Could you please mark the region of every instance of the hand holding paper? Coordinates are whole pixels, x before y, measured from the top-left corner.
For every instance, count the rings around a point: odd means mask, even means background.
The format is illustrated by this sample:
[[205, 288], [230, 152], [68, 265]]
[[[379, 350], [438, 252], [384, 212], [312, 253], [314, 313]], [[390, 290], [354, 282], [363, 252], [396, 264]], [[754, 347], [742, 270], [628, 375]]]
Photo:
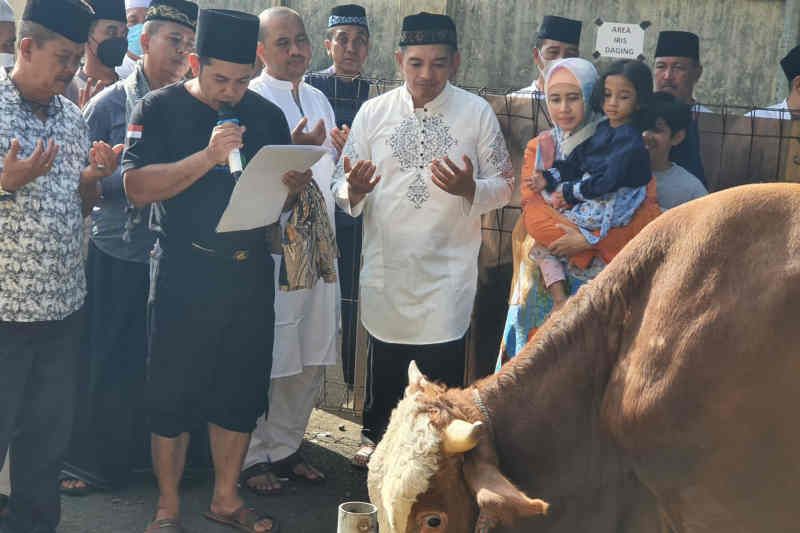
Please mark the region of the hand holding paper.
[[310, 169], [304, 172], [294, 171], [290, 171], [283, 175], [282, 181], [288, 188], [290, 194], [297, 194], [312, 180], [312, 172]]
[[[263, 146], [245, 168], [235, 187], [228, 204], [216, 228], [216, 232], [242, 231], [270, 225], [278, 220], [291, 187], [305, 186], [311, 178], [309, 169], [322, 157], [328, 153], [327, 149], [317, 146], [273, 146]], [[283, 180], [293, 175], [288, 184]]]

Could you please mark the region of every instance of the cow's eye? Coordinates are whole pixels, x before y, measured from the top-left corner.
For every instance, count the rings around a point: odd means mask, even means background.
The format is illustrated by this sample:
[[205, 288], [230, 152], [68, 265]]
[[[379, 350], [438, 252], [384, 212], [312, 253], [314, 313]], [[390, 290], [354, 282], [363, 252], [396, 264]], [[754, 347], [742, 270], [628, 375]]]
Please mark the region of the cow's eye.
[[421, 513], [418, 515], [417, 522], [419, 525], [419, 529], [420, 533], [445, 533], [448, 529], [448, 518], [446, 512], [432, 512], [430, 513]]
[[430, 515], [424, 519], [424, 522], [427, 527], [433, 529], [438, 529], [442, 524], [442, 518], [438, 515]]

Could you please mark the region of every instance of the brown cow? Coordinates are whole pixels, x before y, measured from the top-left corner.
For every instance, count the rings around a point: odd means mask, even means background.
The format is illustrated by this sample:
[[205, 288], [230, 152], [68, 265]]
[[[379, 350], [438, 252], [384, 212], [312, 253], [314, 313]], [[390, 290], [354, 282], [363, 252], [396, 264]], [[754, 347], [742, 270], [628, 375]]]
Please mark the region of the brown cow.
[[669, 211], [645, 229], [596, 279], [577, 294], [537, 334], [523, 352], [498, 373], [465, 390], [447, 389], [428, 382], [411, 364], [409, 385], [371, 462], [368, 482], [371, 500], [380, 508], [381, 533], [502, 531], [546, 533], [694, 532], [800, 532], [800, 428], [796, 412], [800, 399], [800, 185], [774, 184], [733, 188]]

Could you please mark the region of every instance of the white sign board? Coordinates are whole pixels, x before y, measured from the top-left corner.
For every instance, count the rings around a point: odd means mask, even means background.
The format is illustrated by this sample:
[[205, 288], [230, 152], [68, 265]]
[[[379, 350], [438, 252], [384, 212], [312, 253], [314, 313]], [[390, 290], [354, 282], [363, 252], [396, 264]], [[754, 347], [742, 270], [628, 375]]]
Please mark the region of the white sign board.
[[598, 21], [598, 28], [597, 32], [595, 57], [606, 57], [624, 59], [636, 59], [643, 57], [644, 49], [644, 39], [645, 29], [639, 24], [633, 24], [610, 22], [602, 22]]

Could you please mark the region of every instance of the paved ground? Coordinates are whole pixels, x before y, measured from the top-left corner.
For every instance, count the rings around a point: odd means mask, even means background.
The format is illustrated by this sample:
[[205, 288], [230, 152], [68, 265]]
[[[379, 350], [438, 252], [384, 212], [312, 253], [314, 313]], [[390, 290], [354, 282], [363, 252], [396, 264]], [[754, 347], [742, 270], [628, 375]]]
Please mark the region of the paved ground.
[[[367, 500], [365, 473], [351, 468], [349, 459], [359, 446], [359, 425], [352, 421], [317, 409], [312, 416], [307, 432], [303, 450], [312, 462], [327, 474], [328, 482], [321, 486], [288, 485], [282, 496], [259, 497], [247, 492], [243, 492], [248, 503], [259, 510], [276, 516], [281, 523], [281, 531], [288, 533], [330, 533], [336, 530], [337, 508], [341, 502], [353, 500]], [[59, 533], [141, 533], [151, 518], [157, 496], [154, 478], [150, 472], [140, 472], [132, 486], [120, 492], [98, 493], [82, 498], [63, 498], [63, 514]], [[190, 472], [191, 478], [184, 483], [183, 524], [188, 533], [230, 533], [232, 529], [212, 524], [201, 516], [210, 500], [212, 472], [201, 470]]]

